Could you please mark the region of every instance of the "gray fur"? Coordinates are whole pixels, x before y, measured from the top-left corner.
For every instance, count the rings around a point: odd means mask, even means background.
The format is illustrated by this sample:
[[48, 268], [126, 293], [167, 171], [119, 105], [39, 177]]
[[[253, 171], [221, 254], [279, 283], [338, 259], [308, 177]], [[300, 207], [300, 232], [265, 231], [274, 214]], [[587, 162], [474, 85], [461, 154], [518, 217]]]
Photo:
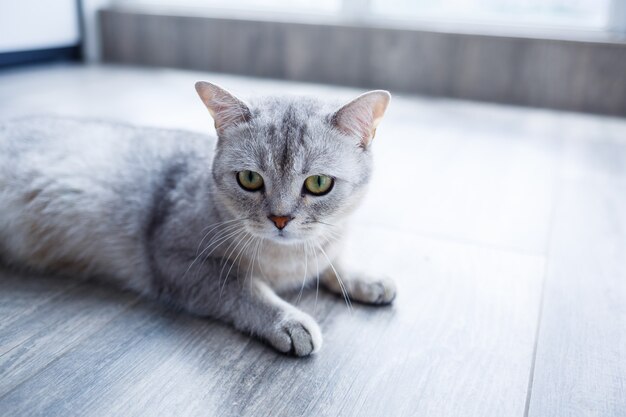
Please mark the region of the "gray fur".
[[[313, 318], [277, 297], [276, 292], [295, 289], [318, 277], [331, 291], [342, 292], [338, 273], [350, 298], [369, 303], [389, 303], [396, 293], [392, 281], [346, 271], [339, 260], [346, 219], [364, 196], [372, 168], [369, 140], [382, 114], [357, 114], [373, 100], [388, 100], [386, 93], [375, 92], [365, 96], [348, 110], [372, 124], [337, 126], [335, 120], [348, 118], [338, 107], [305, 98], [266, 98], [245, 104], [218, 87], [204, 82], [197, 91], [215, 118], [219, 138], [183, 131], [143, 128], [106, 122], [43, 117], [19, 119], [0, 124], [0, 256], [13, 264], [42, 271], [102, 277], [151, 297], [157, 298], [195, 314], [217, 318], [265, 340], [280, 351], [305, 356], [321, 348], [321, 333]], [[332, 192], [320, 197], [302, 192], [305, 177], [319, 173], [336, 178]], [[261, 173], [266, 184], [260, 192], [245, 191], [236, 182], [236, 171], [251, 170]], [[267, 217], [271, 214], [293, 216], [293, 220], [281, 231]], [[221, 94], [218, 105], [211, 101]]]

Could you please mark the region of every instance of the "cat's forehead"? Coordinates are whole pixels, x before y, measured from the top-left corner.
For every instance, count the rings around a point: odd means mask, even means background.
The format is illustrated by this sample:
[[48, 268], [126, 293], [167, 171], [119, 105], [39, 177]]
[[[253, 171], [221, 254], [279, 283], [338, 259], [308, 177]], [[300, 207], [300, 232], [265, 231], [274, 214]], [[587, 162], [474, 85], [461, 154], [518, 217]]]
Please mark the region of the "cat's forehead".
[[264, 102], [262, 106], [257, 107], [250, 124], [257, 136], [259, 144], [266, 153], [261, 159], [264, 163], [272, 166], [281, 172], [292, 172], [305, 171], [318, 162], [320, 158], [327, 158], [330, 151], [328, 144], [328, 136], [330, 128], [328, 114], [322, 105], [313, 99], [301, 99], [281, 100], [277, 99]]
[[295, 178], [305, 174], [324, 174], [347, 177], [351, 175], [350, 171], [354, 172], [353, 165], [359, 157], [360, 150], [344, 138], [331, 124], [331, 117], [336, 105], [309, 98], [280, 98], [271, 97], [250, 103], [251, 118], [228, 134], [233, 136], [224, 142], [230, 163], [244, 169], [259, 171], [277, 178]]
[[252, 119], [259, 127], [265, 127], [279, 130], [286, 134], [324, 120], [328, 118], [328, 105], [309, 97], [269, 97], [253, 102], [251, 107]]

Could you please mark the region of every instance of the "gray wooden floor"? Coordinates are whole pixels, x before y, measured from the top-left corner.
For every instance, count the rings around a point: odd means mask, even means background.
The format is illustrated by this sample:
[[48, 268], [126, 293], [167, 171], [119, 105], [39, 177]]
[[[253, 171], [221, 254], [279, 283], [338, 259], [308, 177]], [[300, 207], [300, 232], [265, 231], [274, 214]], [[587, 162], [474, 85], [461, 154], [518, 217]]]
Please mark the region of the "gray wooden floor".
[[[400, 293], [393, 308], [375, 308], [355, 304], [350, 312], [338, 297], [308, 291], [299, 305], [319, 320], [326, 339], [321, 353], [305, 360], [285, 357], [221, 324], [177, 313], [107, 286], [52, 277], [19, 276], [9, 271], [0, 271], [0, 416], [420, 416], [626, 416], [626, 120], [462, 102], [396, 96], [375, 140], [377, 171], [368, 200], [355, 219], [349, 255], [362, 266], [396, 277]], [[169, 70], [58, 66], [0, 72], [0, 119], [26, 114], [52, 113], [124, 120], [139, 124], [209, 130], [212, 122], [193, 91], [194, 80], [209, 79], [240, 93], [284, 92], [352, 97], [354, 90]]]

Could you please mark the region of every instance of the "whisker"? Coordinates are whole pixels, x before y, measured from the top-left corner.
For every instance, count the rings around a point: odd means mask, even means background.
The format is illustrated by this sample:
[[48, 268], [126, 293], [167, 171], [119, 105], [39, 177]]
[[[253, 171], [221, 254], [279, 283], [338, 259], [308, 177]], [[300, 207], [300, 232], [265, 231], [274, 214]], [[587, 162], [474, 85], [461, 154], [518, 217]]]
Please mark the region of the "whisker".
[[[231, 257], [234, 252], [239, 246], [242, 243], [243, 239], [239, 233], [233, 240], [230, 245], [226, 248], [225, 253], [227, 255], [222, 258], [222, 267], [218, 276], [218, 284], [220, 284], [222, 275], [226, 266], [230, 260]], [[244, 229], [243, 232], [244, 238], [246, 233]], [[220, 299], [221, 297], [221, 290], [220, 292]]]
[[339, 227], [336, 225], [328, 223], [318, 220], [314, 220], [311, 222], [318, 223], [332, 227]]
[[[219, 236], [215, 242], [210, 241], [205, 249], [201, 253], [196, 255], [196, 256], [187, 269], [183, 275], [181, 279], [184, 278], [189, 271], [197, 261], [211, 246], [219, 240], [221, 242], [215, 248], [219, 247], [221, 243], [222, 243], [230, 237], [236, 232], [220, 231], [217, 236]], [[204, 258], [206, 259], [213, 251], [213, 250]], [[223, 233], [225, 235], [219, 235]]]
[[[250, 236], [246, 244], [245, 246], [244, 244], [243, 250], [246, 250], [250, 243], [253, 243], [255, 239], [254, 235], [250, 234]], [[244, 256], [241, 256], [241, 258], [237, 257], [239, 258], [237, 269], [236, 272], [236, 276], [239, 277], [240, 275], [240, 271], [241, 261], [245, 260], [244, 259]], [[230, 272], [230, 271], [226, 274], [228, 275]], [[238, 259], [236, 258], [235, 258], [236, 260]]]
[[314, 306], [314, 313], [316, 312], [318, 299], [320, 280], [320, 276], [319, 265], [316, 248], [315, 247], [312, 243], [308, 242], [306, 243], [309, 244], [313, 250], [315, 258], [316, 266], [316, 290]]
[[262, 240], [257, 237], [255, 237], [256, 246], [254, 252], [253, 251], [252, 261], [253, 262], [249, 263], [248, 268], [246, 275], [244, 279], [244, 285], [245, 285], [247, 281], [249, 276], [252, 277], [251, 272], [252, 274], [254, 264], [256, 259], [261, 241]]
[[230, 235], [232, 231], [238, 230], [242, 226], [239, 224], [232, 224], [230, 225], [225, 225], [222, 229], [217, 231], [214, 236], [212, 236], [206, 246], [197, 256], [201, 256], [208, 250], [212, 247], [212, 245], [220, 241], [225, 237]]
[[332, 262], [322, 247], [318, 243], [318, 247], [329, 263], [330, 266], [335, 274], [336, 279], [339, 284], [345, 301], [349, 311], [352, 312], [352, 306], [348, 296], [346, 288], [340, 276], [332, 263]]
[[[257, 259], [257, 263], [259, 266], [259, 270], [261, 274], [261, 275], [266, 281], [268, 280], [262, 265], [261, 260], [260, 262], [261, 256], [261, 251], [263, 247], [262, 243], [259, 248], [259, 253]], [[264, 242], [266, 238], [262, 237], [260, 242]]]
[[[196, 253], [196, 255], [193, 260], [188, 267], [185, 272], [182, 276], [181, 279], [184, 278], [189, 271], [195, 264], [198, 260], [211, 245], [211, 242], [209, 242], [209, 243], [205, 249], [200, 253]], [[222, 230], [221, 232], [218, 233], [222, 233]]]
[[[220, 238], [213, 243], [212, 242], [213, 247], [203, 258], [202, 262], [200, 265], [200, 267], [208, 260], [212, 253], [213, 253], [224, 244], [231, 241], [231, 243], [226, 250], [227, 251], [230, 247], [236, 240], [239, 236], [245, 233], [245, 231], [242, 226], [241, 228], [230, 232], [226, 235]], [[199, 272], [201, 268], [197, 268], [199, 269], [196, 273], [196, 277]]]
[[[240, 257], [252, 241], [253, 241], [254, 237], [253, 235], [249, 235], [248, 239], [244, 245], [243, 245], [238, 254], [235, 258], [231, 263], [231, 265], [226, 274], [222, 288], [220, 290], [220, 299], [221, 297], [221, 293], [225, 287], [231, 271], [234, 266], [235, 262], [237, 262]], [[239, 276], [239, 272], [240, 260], [238, 265], [237, 272], [237, 276]], [[221, 278], [221, 273], [220, 276]]]
[[302, 285], [298, 296], [296, 301], [296, 305], [298, 305], [301, 299], [306, 281], [308, 264], [308, 254], [306, 250], [306, 241], [305, 241], [302, 246], [304, 255], [305, 263], [305, 268], [303, 277], [302, 281]]
[[229, 224], [235, 222], [242, 221], [247, 219], [249, 218], [246, 217], [242, 218], [234, 219], [216, 223], [214, 223], [204, 228], [201, 232], [202, 233], [206, 230], [210, 228], [210, 229], [203, 237], [199, 243], [196, 251], [196, 255], [198, 252], [200, 247], [204, 241], [214, 229], [218, 228], [223, 225]]

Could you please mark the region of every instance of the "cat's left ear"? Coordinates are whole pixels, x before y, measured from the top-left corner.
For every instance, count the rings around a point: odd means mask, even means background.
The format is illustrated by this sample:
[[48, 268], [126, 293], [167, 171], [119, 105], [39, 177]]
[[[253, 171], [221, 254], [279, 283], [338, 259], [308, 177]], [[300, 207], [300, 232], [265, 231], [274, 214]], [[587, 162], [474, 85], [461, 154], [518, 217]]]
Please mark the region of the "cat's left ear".
[[334, 113], [331, 119], [331, 123], [344, 134], [359, 138], [362, 147], [367, 148], [375, 135], [376, 129], [382, 118], [389, 103], [391, 96], [389, 92], [384, 90], [375, 90], [363, 94], [342, 107], [338, 111]]
[[219, 135], [227, 128], [246, 121], [250, 119], [251, 115], [249, 108], [245, 103], [226, 90], [214, 84], [208, 82], [200, 81], [195, 84], [195, 88], [201, 99], [208, 109], [215, 123], [216, 129]]

